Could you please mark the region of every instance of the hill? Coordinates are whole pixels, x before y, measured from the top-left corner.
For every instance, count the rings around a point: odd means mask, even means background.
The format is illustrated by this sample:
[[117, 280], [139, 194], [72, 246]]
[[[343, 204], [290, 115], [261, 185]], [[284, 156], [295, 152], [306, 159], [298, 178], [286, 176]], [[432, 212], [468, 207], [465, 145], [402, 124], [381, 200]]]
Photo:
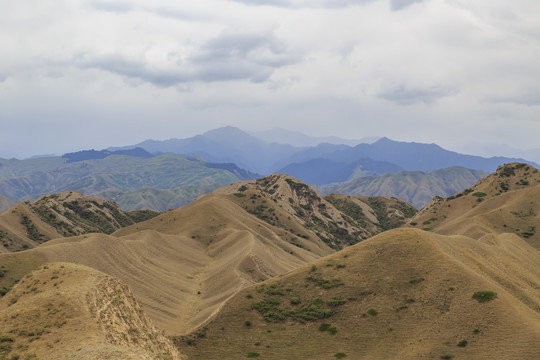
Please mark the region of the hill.
[[361, 176], [378, 175], [386, 173], [397, 172], [403, 170], [398, 166], [387, 162], [375, 161], [367, 158], [363, 158], [350, 163], [333, 161], [326, 159], [314, 159], [299, 163], [292, 163], [281, 169], [277, 172], [290, 175], [310, 184], [322, 185], [334, 183], [340, 183], [345, 182], [352, 177], [355, 178]]
[[168, 339], [152, 325], [131, 293], [128, 287], [117, 280], [88, 267], [72, 264], [53, 263], [46, 265], [24, 277], [5, 298], [0, 299], [0, 357], [7, 359], [150, 359], [160, 358], [180, 359], [180, 355]]
[[52, 239], [89, 233], [104, 233], [109, 234], [120, 228], [145, 220], [158, 214], [151, 211], [137, 211], [126, 213], [119, 209], [116, 203], [97, 198], [87, 197], [77, 192], [71, 191], [41, 197], [32, 203], [28, 201], [19, 204], [0, 215], [0, 240], [5, 250], [12, 251], [18, 251], [34, 247]]
[[540, 250], [540, 235], [537, 231], [540, 227], [540, 219], [538, 215], [540, 211], [540, 175], [538, 170], [529, 165], [521, 163], [513, 163], [500, 166], [494, 174], [482, 179], [476, 184], [459, 193], [446, 198], [437, 197], [420, 211], [415, 218], [410, 221], [409, 225], [444, 234], [460, 234], [479, 239], [487, 234], [507, 232], [516, 234], [536, 248]]
[[2, 161], [0, 169], [0, 194], [11, 199], [34, 199], [42, 195], [71, 190], [80, 192], [86, 195], [92, 195], [97, 193], [136, 191], [146, 187], [162, 189], [171, 189], [188, 185], [199, 186], [203, 187], [209, 185], [217, 186], [232, 183], [239, 180], [254, 179], [258, 175], [247, 172], [233, 164], [222, 164], [208, 163], [198, 158], [189, 158], [171, 154], [165, 154], [159, 156], [148, 158], [124, 155], [113, 155], [100, 159], [94, 159], [67, 163], [63, 158]]
[[428, 172], [416, 171], [403, 171], [395, 173], [390, 173], [379, 176], [371, 176], [354, 178], [344, 183], [326, 186], [318, 188], [320, 192], [324, 194], [335, 193], [364, 196], [377, 196], [396, 197], [404, 200], [416, 207], [421, 208], [435, 196], [441, 196], [446, 197], [461, 191], [473, 185], [481, 178], [489, 174], [481, 170], [472, 170], [460, 167], [453, 167]]
[[47, 262], [69, 262], [83, 264], [120, 279], [128, 285], [151, 319], [169, 334], [184, 334], [204, 324], [217, 313], [228, 299], [246, 286], [289, 272], [320, 257], [357, 242], [379, 231], [377, 225], [361, 226], [366, 220], [355, 220], [341, 212], [299, 180], [277, 174], [255, 181], [246, 181], [226, 186], [181, 208], [168, 211], [148, 220], [118, 230], [112, 234], [89, 234], [51, 240], [33, 249], [13, 254], [0, 255], [0, 265], [7, 269], [5, 280], [0, 286], [10, 288], [24, 272], [15, 264], [25, 264], [27, 271]]
[[232, 298], [212, 321], [188, 336], [175, 338], [175, 343], [183, 348], [190, 359], [234, 359], [256, 357], [267, 359], [394, 359], [485, 358], [512, 359], [534, 358], [540, 351], [540, 296], [537, 290], [540, 277], [540, 253], [512, 234], [494, 236], [488, 243], [461, 236], [443, 236], [412, 229], [398, 229], [389, 231], [312, 263], [284, 276], [244, 289]]

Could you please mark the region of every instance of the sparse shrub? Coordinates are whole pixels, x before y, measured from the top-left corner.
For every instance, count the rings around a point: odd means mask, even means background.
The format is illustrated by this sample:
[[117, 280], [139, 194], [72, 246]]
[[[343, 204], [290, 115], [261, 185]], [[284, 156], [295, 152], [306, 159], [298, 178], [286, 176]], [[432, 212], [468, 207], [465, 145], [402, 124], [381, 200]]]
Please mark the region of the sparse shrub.
[[374, 316], [378, 315], [378, 311], [374, 309], [370, 309], [367, 311], [367, 315], [368, 314], [372, 316]]
[[246, 326], [250, 327], [252, 324], [253, 323], [249, 320], [246, 320], [245, 323]]
[[444, 353], [446, 354], [441, 355], [441, 359], [450, 359], [454, 356], [448, 353]]
[[248, 352], [247, 355], [248, 358], [252, 358], [259, 357], [260, 355], [260, 353], [254, 352]]
[[253, 297], [253, 295], [249, 293], [247, 294], [246, 295], [247, 300], [248, 299], [252, 299]]
[[338, 352], [334, 354], [334, 357], [337, 359], [341, 359], [347, 357], [347, 354], [343, 352]]
[[409, 283], [413, 284], [417, 284], [425, 280], [424, 278], [415, 278], [417, 279], [413, 279], [409, 280]]
[[470, 195], [480, 198], [487, 196], [487, 194], [483, 192], [475, 192]]
[[468, 341], [464, 339], [462, 340], [460, 340], [457, 345], [459, 347], [466, 347], [468, 343]]
[[319, 327], [319, 331], [328, 331], [331, 326], [330, 324], [326, 323], [322, 323]]
[[417, 224], [417, 222], [411, 222], [410, 225], [412, 226], [416, 226]]
[[347, 300], [340, 297], [340, 296], [336, 296], [326, 302], [327, 306], [332, 307], [334, 307], [342, 305], [346, 303], [347, 301]]
[[243, 197], [244, 197], [247, 195], [243, 193], [234, 193], [233, 195], [240, 198]]
[[474, 293], [472, 296], [472, 298], [476, 299], [477, 301], [481, 303], [488, 302], [497, 298], [497, 293], [490, 291], [481, 291]]
[[290, 302], [291, 304], [296, 305], [300, 303], [301, 301], [299, 297], [293, 297]]
[[473, 332], [475, 334], [479, 334], [480, 332], [480, 330], [478, 329], [474, 329]]

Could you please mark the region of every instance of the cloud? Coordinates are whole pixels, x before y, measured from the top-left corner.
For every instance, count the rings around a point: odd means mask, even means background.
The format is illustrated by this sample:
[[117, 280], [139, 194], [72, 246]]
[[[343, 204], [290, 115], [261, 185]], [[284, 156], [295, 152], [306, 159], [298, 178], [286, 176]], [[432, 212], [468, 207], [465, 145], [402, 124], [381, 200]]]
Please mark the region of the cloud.
[[167, 87], [190, 82], [217, 82], [243, 80], [254, 82], [265, 82], [275, 70], [299, 61], [300, 57], [292, 54], [283, 43], [272, 34], [263, 33], [258, 35], [246, 34], [224, 34], [209, 40], [189, 56], [182, 58], [178, 56], [166, 64], [153, 64], [140, 58], [116, 54], [100, 56], [85, 54], [75, 56], [75, 66], [82, 68], [91, 68], [98, 69], [132, 79], [137, 79], [154, 84], [159, 87]]
[[379, 97], [399, 105], [405, 106], [419, 103], [423, 103], [429, 105], [435, 103], [438, 99], [452, 95], [457, 93], [457, 90], [450, 87], [442, 86], [435, 86], [427, 88], [413, 88], [402, 85], [400, 85], [378, 95]]
[[524, 105], [529, 107], [536, 106], [540, 106], [540, 93], [529, 93], [529, 94], [514, 96], [505, 96], [507, 97], [499, 96], [494, 96], [487, 98], [487, 101], [493, 103], [508, 103], [520, 105]]
[[[252, 6], [268, 6], [297, 9], [306, 8], [343, 8], [365, 4], [372, 3], [379, 0], [266, 0], [262, 1], [240, 0], [229, 0], [232, 1], [237, 2]], [[415, 3], [423, 2], [425, 0], [389, 0], [391, 9], [394, 11], [399, 11]]]
[[398, 11], [403, 9], [415, 3], [420, 3], [424, 1], [425, 0], [390, 0], [391, 9], [395, 11]]

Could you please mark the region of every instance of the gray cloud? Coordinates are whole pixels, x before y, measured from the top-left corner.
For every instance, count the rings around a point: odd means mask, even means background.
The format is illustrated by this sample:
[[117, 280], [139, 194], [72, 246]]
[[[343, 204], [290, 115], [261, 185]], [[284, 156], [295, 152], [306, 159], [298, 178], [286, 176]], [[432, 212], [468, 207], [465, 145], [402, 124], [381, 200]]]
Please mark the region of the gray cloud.
[[92, 1], [87, 5], [91, 8], [102, 11], [118, 13], [124, 13], [133, 11], [137, 8], [133, 3], [123, 2], [114, 1], [116, 2], [108, 1]]
[[274, 70], [294, 63], [299, 60], [298, 56], [291, 55], [285, 45], [272, 34], [251, 35], [247, 34], [234, 34], [232, 35], [223, 35], [210, 40], [198, 49], [196, 53], [184, 60], [179, 59], [167, 68], [161, 68], [138, 59], [118, 55], [102, 56], [95, 56], [88, 54], [79, 55], [75, 57], [75, 65], [80, 68], [95, 68], [129, 78], [149, 82], [159, 87], [168, 87], [189, 82], [217, 82], [239, 80], [246, 80], [254, 82], [264, 82], [271, 76]]
[[[272, 0], [256, 1], [256, 2], [249, 0], [229, 0], [232, 1], [242, 3], [252, 6], [272, 6], [276, 7], [300, 9], [301, 8], [343, 8], [363, 4], [372, 3], [379, 0]], [[422, 2], [426, 0], [389, 0], [391, 9], [394, 11], [399, 11], [415, 3]]]
[[424, 1], [425, 0], [390, 0], [390, 3], [392, 10], [397, 11], [401, 10], [415, 3], [420, 3]]
[[435, 103], [438, 99], [452, 95], [457, 93], [457, 90], [449, 87], [441, 86], [435, 86], [427, 88], [412, 88], [402, 85], [400, 85], [378, 95], [379, 97], [402, 106], [411, 105], [417, 103], [431, 104]]
[[530, 107], [535, 106], [540, 106], [540, 93], [532, 93], [524, 95], [519, 96], [503, 97], [492, 97], [486, 98], [487, 102], [496, 103], [510, 103], [520, 105], [525, 105]]

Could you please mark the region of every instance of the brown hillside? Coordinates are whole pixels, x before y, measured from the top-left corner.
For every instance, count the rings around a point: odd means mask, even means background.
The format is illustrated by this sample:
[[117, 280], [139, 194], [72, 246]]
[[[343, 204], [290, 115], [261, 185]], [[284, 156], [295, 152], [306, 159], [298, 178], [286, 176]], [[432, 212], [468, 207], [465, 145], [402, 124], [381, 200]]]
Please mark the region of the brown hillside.
[[68, 236], [74, 236], [87, 233], [111, 233], [120, 228], [157, 215], [155, 212], [143, 211], [137, 211], [129, 213], [125, 213], [113, 202], [86, 196], [74, 191], [67, 191], [62, 193], [44, 196], [31, 203], [27, 201], [19, 204], [0, 215], [0, 240], [5, 250], [12, 251], [18, 251], [33, 247], [52, 239]]
[[[540, 253], [515, 235], [509, 234], [487, 238], [481, 241], [462, 236], [444, 236], [413, 229], [399, 229], [386, 232], [332, 255], [318, 260], [287, 275], [244, 289], [232, 298], [209, 324], [186, 337], [179, 337], [174, 341], [193, 359], [238, 359], [252, 357], [264, 359], [331, 359], [346, 355], [349, 359], [438, 359], [442, 358], [485, 359], [534, 359], [540, 351]], [[480, 303], [472, 295], [482, 291], [490, 291], [496, 294], [492, 300]], [[490, 299], [489, 293], [483, 298]]]
[[151, 323], [145, 315], [128, 288], [120, 282], [100, 272], [80, 265], [55, 263], [44, 266], [28, 275], [6, 296], [0, 300], [0, 357], [8, 359], [153, 359], [159, 358], [180, 359], [178, 352], [172, 345]]
[[477, 239], [491, 233], [513, 233], [524, 239], [535, 248], [540, 249], [540, 216], [540, 172], [529, 165], [515, 163], [500, 166], [495, 173], [481, 180], [474, 186], [446, 199], [436, 198], [419, 212], [417, 216], [410, 221], [409, 225], [443, 234], [461, 234]]
[[[353, 208], [357, 212], [365, 210], [368, 215], [378, 213], [373, 205], [381, 205], [385, 200], [376, 200], [372, 203], [360, 200], [362, 209], [358, 210], [357, 200], [346, 201], [343, 199], [354, 199], [352, 197], [333, 195], [324, 199], [306, 184], [290, 176], [281, 174], [274, 174], [256, 181], [246, 181], [237, 183], [218, 189], [215, 193], [232, 195], [235, 202], [252, 214], [272, 225], [277, 226], [289, 231], [294, 235], [315, 241], [319, 239], [332, 248], [338, 250], [346, 246], [354, 244], [381, 231], [380, 221], [376, 216], [372, 217], [368, 216], [358, 217], [344, 210]], [[341, 206], [339, 210], [335, 207]]]

